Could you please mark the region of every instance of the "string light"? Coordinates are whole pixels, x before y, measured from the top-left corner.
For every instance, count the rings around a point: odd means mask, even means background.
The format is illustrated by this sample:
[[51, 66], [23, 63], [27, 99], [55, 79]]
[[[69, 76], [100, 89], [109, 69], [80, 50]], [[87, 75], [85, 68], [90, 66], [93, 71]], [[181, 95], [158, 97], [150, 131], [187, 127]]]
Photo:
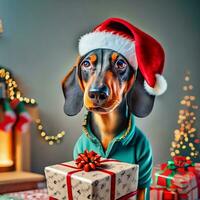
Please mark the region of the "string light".
[[171, 152], [171, 156], [174, 157], [176, 154], [173, 152]]
[[[193, 105], [195, 100], [196, 100], [196, 96], [192, 95], [188, 95], [189, 92], [194, 89], [194, 87], [190, 82], [190, 74], [188, 71], [185, 76], [184, 81], [185, 79], [185, 84], [182, 88], [184, 92], [188, 92], [180, 102], [181, 106], [185, 106], [185, 109], [181, 109], [179, 112], [177, 123], [180, 125], [180, 129], [175, 129], [174, 134], [174, 141], [172, 141], [170, 151], [171, 151], [170, 155], [173, 157], [180, 154], [186, 156], [186, 159], [189, 160], [193, 158], [196, 158], [199, 154], [199, 153], [196, 149], [195, 145], [200, 143], [200, 139], [195, 139], [194, 141], [195, 133], [198, 131], [193, 126], [196, 120], [195, 114], [194, 111], [198, 109], [198, 105]], [[181, 152], [184, 151], [183, 153]]]
[[26, 97], [22, 97], [22, 95], [18, 88], [18, 86], [16, 82], [11, 75], [9, 71], [8, 71], [4, 68], [0, 68], [0, 78], [1, 78], [5, 81], [7, 88], [7, 93], [10, 99], [12, 100], [16, 98], [23, 102], [27, 103], [25, 104], [30, 104], [35, 105], [36, 103], [35, 99], [31, 99]]
[[[33, 105], [37, 105], [37, 103], [35, 99], [22, 96], [22, 94], [19, 90], [18, 85], [12, 76], [11, 73], [4, 68], [0, 68], [0, 78], [1, 78], [5, 81], [7, 88], [7, 94], [10, 99], [11, 100], [16, 99], [14, 98], [18, 99], [26, 104]], [[39, 131], [41, 138], [42, 138], [50, 145], [57, 144], [55, 143], [60, 143], [63, 138], [65, 134], [65, 132], [64, 131], [58, 132], [56, 136], [52, 136], [48, 135], [44, 129], [40, 119], [39, 118], [35, 120], [35, 121], [38, 132]]]

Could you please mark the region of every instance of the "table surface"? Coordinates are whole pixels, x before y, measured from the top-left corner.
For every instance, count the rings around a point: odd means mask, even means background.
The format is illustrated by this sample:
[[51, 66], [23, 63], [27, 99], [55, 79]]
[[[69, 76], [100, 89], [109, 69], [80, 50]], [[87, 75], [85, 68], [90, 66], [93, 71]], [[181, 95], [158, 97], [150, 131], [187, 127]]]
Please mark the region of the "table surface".
[[26, 182], [35, 181], [39, 182], [40, 181], [44, 181], [44, 177], [43, 175], [29, 172], [18, 171], [15, 171], [11, 172], [5, 172], [1, 173], [0, 180], [0, 186], [1, 184], [5, 184], [9, 183], [9, 184], [13, 183], [17, 183]]

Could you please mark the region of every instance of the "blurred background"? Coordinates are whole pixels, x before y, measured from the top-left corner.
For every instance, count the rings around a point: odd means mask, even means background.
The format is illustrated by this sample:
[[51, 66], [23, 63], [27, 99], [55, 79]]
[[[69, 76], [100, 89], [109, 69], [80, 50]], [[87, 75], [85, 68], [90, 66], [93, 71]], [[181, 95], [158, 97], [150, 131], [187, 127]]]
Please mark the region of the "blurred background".
[[[129, 0], [118, 1], [114, 0], [104, 1], [78, 0], [74, 1], [64, 0], [0, 0], [0, 18], [3, 23], [4, 31], [0, 38], [0, 65], [4, 66], [11, 71], [18, 81], [19, 86], [24, 95], [35, 98], [39, 104], [39, 108], [44, 127], [48, 133], [53, 135], [62, 130], [66, 131], [66, 135], [60, 144], [50, 145], [42, 139], [34, 123], [31, 127], [31, 171], [42, 173], [45, 166], [65, 161], [72, 160], [72, 154], [74, 145], [81, 132], [81, 125], [83, 120], [84, 110], [75, 117], [68, 117], [64, 114], [63, 109], [64, 99], [61, 87], [61, 81], [67, 72], [74, 63], [78, 53], [78, 40], [80, 36], [90, 31], [95, 26], [104, 20], [109, 17], [120, 17], [125, 19], [157, 39], [163, 46], [165, 50], [166, 56], [164, 75], [168, 82], [168, 90], [164, 95], [157, 98], [155, 104], [153, 111], [147, 118], [141, 119], [136, 119], [137, 126], [145, 132], [152, 145], [154, 157], [154, 163], [164, 162], [170, 158], [170, 150], [171, 144], [174, 139], [174, 130], [180, 126], [177, 123], [179, 111], [181, 107], [180, 102], [183, 98], [185, 94], [182, 88], [184, 84], [185, 72], [189, 70], [191, 75], [191, 81], [194, 88], [193, 95], [197, 97], [196, 104], [200, 105], [200, 81], [199, 77], [200, 71], [199, 61], [200, 43], [200, 14], [199, 10], [200, 6], [200, 1], [196, 0], [189, 1], [185, 0], [168, 1], [160, 0], [149, 1]], [[200, 125], [199, 111], [195, 112], [197, 118], [196, 125], [198, 138]]]

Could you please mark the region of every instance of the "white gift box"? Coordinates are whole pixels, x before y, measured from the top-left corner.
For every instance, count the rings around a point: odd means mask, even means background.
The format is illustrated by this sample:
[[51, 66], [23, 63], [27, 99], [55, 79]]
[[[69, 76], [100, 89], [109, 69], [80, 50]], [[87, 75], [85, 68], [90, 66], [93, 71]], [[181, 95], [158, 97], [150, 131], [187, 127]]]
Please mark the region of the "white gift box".
[[81, 169], [77, 169], [75, 161], [68, 162], [46, 167], [45, 172], [47, 183], [48, 192], [49, 196], [59, 200], [111, 200], [136, 199], [137, 188], [138, 184], [138, 176], [139, 166], [134, 164], [125, 163], [114, 160], [108, 159], [102, 159], [102, 166], [92, 171], [86, 172]]

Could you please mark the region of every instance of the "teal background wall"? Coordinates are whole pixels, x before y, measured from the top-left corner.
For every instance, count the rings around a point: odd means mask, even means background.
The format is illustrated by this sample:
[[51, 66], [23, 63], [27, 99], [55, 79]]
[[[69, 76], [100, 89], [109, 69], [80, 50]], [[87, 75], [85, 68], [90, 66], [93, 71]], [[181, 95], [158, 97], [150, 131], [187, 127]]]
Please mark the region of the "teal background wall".
[[[190, 69], [192, 76], [192, 80], [195, 88], [194, 93], [198, 99], [197, 103], [200, 105], [200, 82], [199, 78], [200, 70], [199, 62], [200, 42], [200, 14], [199, 10], [200, 6], [200, 1], [196, 0], [189, 1], [187, 0], [156, 0], [152, 1], [146, 0], [141, 1], [137, 0], [124, 0], [122, 1], [110, 0], [93, 1], [89, 0], [77, 0], [73, 1], [65, 0], [0, 0], [0, 17], [3, 21], [5, 31], [0, 38], [0, 64], [9, 68], [20, 82], [20, 87], [25, 96], [36, 98], [39, 104], [39, 107], [44, 125], [49, 134], [53, 134], [64, 129], [67, 133], [63, 142], [59, 145], [50, 146], [40, 138], [34, 125], [32, 125], [32, 171], [39, 172], [43, 172], [44, 166], [72, 159], [72, 151], [74, 144], [81, 132], [81, 125], [83, 116], [83, 112], [74, 117], [66, 117], [63, 111], [63, 106], [64, 100], [60, 83], [68, 70], [74, 62], [78, 52], [78, 38], [83, 34], [90, 31], [92, 28], [107, 18], [112, 16], [125, 18], [151, 35], [161, 42], [165, 50], [166, 56], [165, 71], [164, 75], [168, 81], [168, 91], [162, 96], [156, 99], [154, 110], [148, 118], [136, 120], [138, 126], [144, 131], [151, 142], [153, 149], [155, 163], [166, 161], [169, 157], [169, 150], [173, 135], [173, 130], [177, 127], [177, 121], [178, 111], [180, 107], [179, 100], [183, 95], [182, 88], [184, 73], [186, 69]], [[197, 127], [200, 128], [200, 118], [197, 119]]]

